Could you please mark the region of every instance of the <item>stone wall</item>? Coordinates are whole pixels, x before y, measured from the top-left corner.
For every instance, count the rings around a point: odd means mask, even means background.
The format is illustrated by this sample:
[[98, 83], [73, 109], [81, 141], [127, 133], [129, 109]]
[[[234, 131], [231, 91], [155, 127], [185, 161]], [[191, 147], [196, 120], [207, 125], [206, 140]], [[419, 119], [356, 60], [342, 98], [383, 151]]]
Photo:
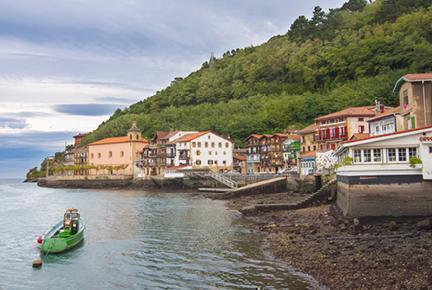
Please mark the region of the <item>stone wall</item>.
[[337, 191], [337, 204], [346, 217], [388, 216], [423, 216], [432, 215], [432, 181], [426, 181], [422, 180], [421, 176], [413, 175], [406, 175], [404, 176], [338, 176]]
[[254, 195], [267, 194], [285, 192], [287, 189], [287, 184], [286, 177], [280, 177], [269, 180], [263, 181], [253, 184], [248, 185], [240, 188], [235, 189], [223, 195], [223, 198], [231, 198], [248, 195]]

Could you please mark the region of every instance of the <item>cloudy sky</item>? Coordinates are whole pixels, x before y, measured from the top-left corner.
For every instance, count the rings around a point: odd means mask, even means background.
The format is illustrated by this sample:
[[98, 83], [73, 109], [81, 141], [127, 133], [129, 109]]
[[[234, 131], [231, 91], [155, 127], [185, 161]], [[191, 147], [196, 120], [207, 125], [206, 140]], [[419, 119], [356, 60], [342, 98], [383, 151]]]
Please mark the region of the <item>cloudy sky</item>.
[[39, 165], [42, 158], [64, 147], [65, 142], [72, 143], [72, 134], [93, 130], [117, 108], [122, 108], [151, 95], [156, 91], [165, 87], [174, 77], [185, 76], [198, 68], [214, 52], [217, 57], [225, 51], [240, 47], [261, 44], [274, 35], [285, 33], [294, 19], [300, 15], [310, 16], [314, 6], [319, 5], [325, 9], [338, 6], [345, 1], [333, 0], [312, 1], [276, 0], [110, 0], [70, 0], [66, 1], [0, 0], [0, 177], [22, 177], [28, 168]]

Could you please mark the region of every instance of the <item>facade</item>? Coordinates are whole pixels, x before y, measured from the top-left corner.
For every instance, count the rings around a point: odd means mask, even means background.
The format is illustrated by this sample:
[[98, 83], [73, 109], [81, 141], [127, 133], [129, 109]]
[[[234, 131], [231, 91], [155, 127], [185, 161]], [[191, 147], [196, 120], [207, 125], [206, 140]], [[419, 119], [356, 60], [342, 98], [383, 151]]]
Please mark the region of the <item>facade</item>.
[[140, 168], [142, 168], [142, 174], [145, 176], [160, 176], [165, 175], [166, 170], [165, 169], [169, 167], [176, 167], [176, 144], [172, 142], [172, 141], [181, 137], [187, 134], [198, 133], [195, 131], [156, 131], [153, 137], [147, 145], [145, 146], [141, 155]]
[[247, 174], [247, 149], [234, 149], [233, 154], [233, 169], [241, 174]]
[[288, 135], [281, 133], [276, 133], [274, 134], [267, 134], [263, 136], [265, 137], [260, 139], [261, 149], [260, 157], [261, 161], [261, 166], [263, 171], [269, 173], [276, 173], [285, 168], [285, 165], [283, 153], [283, 142], [287, 139]]
[[301, 176], [312, 175], [315, 173], [316, 161], [316, 151], [309, 151], [311, 152], [300, 153], [299, 158], [299, 165], [300, 165], [298, 169]]
[[342, 142], [348, 140], [356, 134], [365, 134], [369, 133], [369, 125], [367, 121], [371, 118], [382, 113], [387, 113], [391, 108], [382, 106], [377, 106], [352, 107], [340, 111], [316, 118], [315, 121], [317, 128], [318, 134], [317, 138], [318, 148], [319, 151], [323, 152], [337, 149]]
[[186, 134], [172, 141], [176, 147], [176, 155], [174, 159], [175, 166], [181, 166], [188, 167], [192, 169], [209, 169], [213, 171], [219, 171], [232, 170], [233, 162], [233, 144], [230, 139], [218, 135], [210, 131], [203, 131], [198, 133]]
[[288, 135], [287, 139], [284, 140], [282, 144], [283, 150], [283, 157], [284, 163], [286, 168], [291, 168], [298, 165], [297, 164], [298, 155], [300, 151], [300, 141], [301, 139], [300, 135], [294, 135], [290, 134], [292, 135]]
[[391, 109], [384, 113], [379, 114], [376, 116], [368, 120], [369, 126], [369, 132], [370, 136], [373, 136], [393, 133], [398, 131], [403, 130], [403, 120], [400, 113], [400, 106], [395, 108]]
[[395, 85], [394, 92], [398, 92], [400, 104], [400, 113], [403, 119], [403, 130], [412, 129], [432, 125], [432, 73], [423, 73], [419, 74], [409, 74], [405, 75], [398, 80]]
[[[82, 139], [88, 134], [81, 134], [81, 133], [74, 136], [73, 135], [74, 141], [74, 165], [82, 167], [84, 167], [89, 164], [88, 163], [88, 146], [81, 146]], [[75, 175], [88, 175], [89, 173], [88, 169], [83, 168], [76, 171], [75, 170]]]
[[265, 137], [263, 136], [265, 135], [257, 134], [253, 134], [249, 136], [244, 140], [244, 141], [247, 151], [247, 174], [251, 174], [260, 173], [261, 171], [261, 156], [260, 158], [261, 147], [260, 140]]
[[302, 176], [313, 174], [315, 171], [315, 163], [316, 153], [318, 145], [316, 138], [317, 134], [317, 124], [312, 124], [299, 131], [300, 139], [300, 151], [298, 161], [299, 167], [298, 165], [299, 174]]
[[337, 203], [346, 216], [403, 216], [432, 215], [432, 126], [428, 127], [406, 130], [388, 134], [372, 136], [363, 140], [349, 141], [343, 143], [336, 153], [340, 161], [345, 160], [352, 161], [351, 165], [343, 166], [337, 170], [338, 190]]
[[[127, 136], [106, 138], [89, 144], [88, 148], [89, 164], [102, 167], [107, 166], [124, 166], [121, 171], [123, 175], [134, 175], [135, 168], [135, 163], [140, 159], [140, 155], [148, 141], [142, 138], [140, 129], [137, 127], [135, 122], [134, 122]], [[107, 169], [91, 169], [91, 174], [98, 174], [109, 175], [114, 173]]]

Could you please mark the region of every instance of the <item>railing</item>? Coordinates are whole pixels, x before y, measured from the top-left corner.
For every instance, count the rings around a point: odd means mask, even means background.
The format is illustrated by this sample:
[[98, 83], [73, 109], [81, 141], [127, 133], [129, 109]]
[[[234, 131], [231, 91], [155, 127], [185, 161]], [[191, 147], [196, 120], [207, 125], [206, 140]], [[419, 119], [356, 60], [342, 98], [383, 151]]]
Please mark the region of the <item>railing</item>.
[[222, 183], [231, 188], [236, 188], [238, 187], [238, 183], [237, 182], [222, 174], [209, 171], [209, 172], [206, 173], [206, 176], [208, 176]]

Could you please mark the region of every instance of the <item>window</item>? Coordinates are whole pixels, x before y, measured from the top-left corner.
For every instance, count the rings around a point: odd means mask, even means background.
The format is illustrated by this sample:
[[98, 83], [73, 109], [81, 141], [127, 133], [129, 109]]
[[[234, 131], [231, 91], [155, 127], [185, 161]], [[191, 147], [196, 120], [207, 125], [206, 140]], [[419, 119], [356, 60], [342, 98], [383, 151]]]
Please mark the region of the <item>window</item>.
[[229, 148], [229, 143], [227, 141], [225, 144], [226, 149], [227, 148]]
[[405, 148], [399, 148], [398, 151], [399, 156], [398, 161], [407, 161], [407, 149]]
[[364, 126], [362, 125], [360, 125], [358, 129], [359, 134], [360, 133], [363, 133], [364, 131]]
[[124, 151], [121, 151], [120, 154], [121, 157], [124, 157]]
[[101, 158], [101, 153], [98, 153], [98, 158]]
[[311, 151], [311, 149], [309, 145], [308, 147], [308, 151]]
[[212, 151], [209, 151], [209, 155], [212, 155]]
[[355, 150], [354, 151], [354, 162], [356, 163], [360, 163], [361, 161], [361, 150], [357, 149]]
[[91, 159], [95, 158], [94, 157], [94, 154], [92, 152], [91, 154]]
[[387, 151], [387, 158], [388, 162], [393, 162], [397, 161], [396, 150], [395, 148], [388, 148]]
[[[408, 150], [409, 158], [416, 157], [417, 157], [417, 148], [413, 147], [412, 147], [408, 148]], [[431, 150], [431, 147], [429, 147], [429, 150]]]
[[223, 151], [223, 155], [226, 155], [226, 151]]
[[227, 161], [226, 163], [226, 160], [223, 160], [223, 164], [226, 165]]
[[208, 160], [208, 165], [213, 165], [213, 160]]
[[208, 148], [208, 142], [205, 142], [205, 148]]
[[382, 158], [381, 155], [381, 149], [373, 149], [373, 162], [381, 162]]
[[220, 148], [222, 148], [222, 143], [220, 141], [218, 144], [219, 149]]
[[210, 137], [212, 136], [208, 135], [208, 139], [212, 138]]
[[200, 156], [201, 155], [201, 151], [199, 150], [197, 150], [196, 153], [197, 156]]
[[215, 148], [215, 143], [213, 142], [211, 142], [211, 147], [214, 148]]
[[201, 165], [201, 160], [196, 160], [195, 164], [196, 162], [196, 165]]
[[432, 154], [432, 146], [429, 146], [429, 153]]
[[408, 90], [404, 90], [403, 93], [403, 109], [406, 109], [409, 103]]
[[196, 142], [192, 142], [192, 147], [195, 148], [196, 146]]
[[313, 151], [316, 151], [316, 145], [313, 146]]
[[198, 148], [201, 148], [201, 142], [198, 142], [197, 144]]
[[363, 152], [363, 162], [370, 162], [372, 161], [371, 154], [371, 149], [364, 149]]
[[112, 151], [109, 151], [108, 155], [110, 159], [111, 157], [112, 159]]
[[214, 164], [216, 164], [217, 166], [218, 162], [217, 159], [216, 161], [215, 159]]
[[362, 117], [358, 118], [358, 121], [364, 121], [364, 119], [365, 118]]

